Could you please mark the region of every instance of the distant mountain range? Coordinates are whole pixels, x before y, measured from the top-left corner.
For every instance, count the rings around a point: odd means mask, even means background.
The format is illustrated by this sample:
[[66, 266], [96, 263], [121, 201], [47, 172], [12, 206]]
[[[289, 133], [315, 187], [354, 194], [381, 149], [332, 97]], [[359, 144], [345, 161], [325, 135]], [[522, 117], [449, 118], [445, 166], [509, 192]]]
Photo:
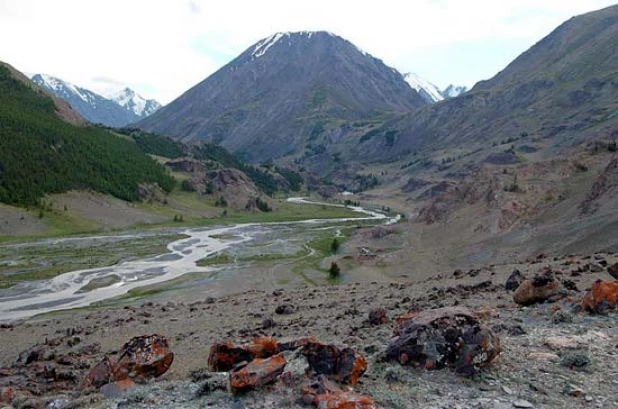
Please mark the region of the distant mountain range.
[[377, 123], [381, 123], [391, 117], [412, 111], [427, 104], [417, 91], [410, 87], [399, 72], [340, 37], [328, 32], [310, 32], [277, 33], [254, 44], [234, 60], [163, 108], [137, 124], [141, 129], [169, 135], [185, 140], [202, 140], [219, 144], [251, 161], [262, 162], [288, 155], [322, 155], [333, 139], [341, 140], [346, 135], [352, 133], [359, 137]]
[[35, 74], [30, 78], [33, 82], [66, 101], [87, 120], [92, 123], [99, 123], [107, 126], [120, 127], [136, 122], [152, 114], [160, 108], [161, 104], [154, 100], [147, 100], [128, 88], [124, 89], [106, 97], [58, 78], [43, 74]]
[[467, 91], [467, 87], [461, 86], [450, 85], [443, 90], [440, 90], [437, 86], [416, 74], [417, 73], [406, 73], [402, 75], [406, 81], [412, 88], [418, 92], [423, 99], [429, 103], [435, 103], [447, 99], [456, 97]]

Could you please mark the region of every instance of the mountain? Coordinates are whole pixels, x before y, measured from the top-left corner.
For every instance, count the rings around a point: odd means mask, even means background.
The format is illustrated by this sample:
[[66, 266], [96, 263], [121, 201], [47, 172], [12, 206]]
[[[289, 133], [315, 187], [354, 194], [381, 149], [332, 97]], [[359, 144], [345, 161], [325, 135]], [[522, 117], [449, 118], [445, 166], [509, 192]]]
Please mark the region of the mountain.
[[407, 83], [415, 90], [419, 93], [419, 94], [426, 102], [431, 103], [439, 102], [445, 98], [439, 89], [435, 85], [414, 73], [404, 73], [403, 76]]
[[490, 80], [479, 82], [469, 91], [456, 98], [420, 109], [390, 122], [375, 133], [395, 135], [394, 143], [387, 145], [382, 141], [377, 140], [347, 151], [343, 159], [352, 158], [357, 161], [389, 161], [415, 153], [419, 163], [440, 163], [444, 160], [449, 166], [496, 161], [512, 145], [515, 151], [507, 155], [510, 159], [523, 160], [527, 153], [517, 156], [518, 148], [537, 152], [534, 157], [551, 157], [560, 152], [591, 140], [601, 140], [614, 137], [618, 119], [615, 113], [618, 108], [615, 97], [618, 87], [615, 76], [618, 72], [618, 50], [615, 46], [618, 30], [618, 5], [573, 18], [563, 24], [520, 56]]
[[319, 155], [327, 153], [332, 141], [347, 141], [361, 136], [377, 123], [381, 123], [399, 114], [412, 111], [427, 104], [422, 97], [406, 83], [401, 74], [332, 32], [314, 32], [277, 33], [254, 44], [231, 62], [137, 125], [141, 129], [169, 135], [184, 140], [203, 140], [221, 145], [251, 161], [262, 162], [288, 155], [311, 154]]
[[152, 98], [148, 100], [142, 97], [129, 88], [124, 88], [124, 89], [112, 94], [108, 95], [108, 98], [134, 114], [141, 119], [149, 116], [162, 107], [162, 105]]
[[[140, 200], [140, 184], [156, 184], [168, 192], [174, 185], [174, 181], [166, 172], [164, 168], [139, 149], [136, 144], [125, 138], [119, 137], [104, 129], [86, 124], [63, 102], [49, 96], [47, 92], [35, 85], [24, 76], [8, 65], [0, 62], [0, 202], [25, 206], [38, 205], [47, 194], [60, 193], [75, 189], [82, 190], [89, 189], [128, 200]], [[89, 94], [77, 89], [84, 98], [90, 98]]]
[[457, 86], [452, 84], [448, 86], [441, 92], [442, 96], [447, 99], [450, 98], [454, 98], [468, 91], [468, 88], [464, 86]]
[[35, 74], [30, 78], [33, 82], [49, 91], [58, 97], [65, 100], [90, 123], [99, 123], [107, 126], [120, 127], [137, 121], [149, 115], [161, 106], [155, 100], [146, 100], [128, 88], [117, 93], [112, 98], [108, 98], [55, 77], [43, 74]]

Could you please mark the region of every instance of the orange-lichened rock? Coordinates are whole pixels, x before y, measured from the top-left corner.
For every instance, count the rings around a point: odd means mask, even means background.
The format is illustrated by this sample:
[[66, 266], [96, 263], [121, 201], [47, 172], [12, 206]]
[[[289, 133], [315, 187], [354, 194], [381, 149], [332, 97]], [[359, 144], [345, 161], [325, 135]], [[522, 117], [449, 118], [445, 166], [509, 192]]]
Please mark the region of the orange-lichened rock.
[[618, 304], [618, 281], [603, 281], [599, 280], [593, 284], [591, 289], [584, 297], [581, 303], [582, 308], [587, 311], [600, 314], [605, 313], [609, 310], [613, 310], [617, 308]]
[[129, 379], [138, 382], [145, 382], [162, 375], [172, 366], [174, 355], [170, 350], [168, 340], [162, 336], [156, 334], [152, 335], [135, 337], [128, 341], [120, 350], [118, 359], [115, 360], [108, 356], [105, 357], [90, 370], [83, 386], [99, 388], [106, 384]]
[[231, 390], [235, 394], [249, 390], [256, 389], [275, 381], [284, 370], [286, 363], [285, 358], [280, 354], [264, 359], [256, 359], [251, 362], [241, 366], [235, 367], [229, 374]]

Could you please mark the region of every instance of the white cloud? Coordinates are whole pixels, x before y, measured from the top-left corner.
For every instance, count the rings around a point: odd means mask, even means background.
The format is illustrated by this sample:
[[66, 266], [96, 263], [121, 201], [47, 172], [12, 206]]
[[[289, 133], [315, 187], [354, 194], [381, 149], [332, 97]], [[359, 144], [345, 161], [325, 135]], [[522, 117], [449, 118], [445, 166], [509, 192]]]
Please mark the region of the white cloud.
[[[512, 49], [506, 58], [512, 58], [571, 16], [610, 5], [610, 0], [525, 0], [511, 1], [479, 0], [420, 0], [405, 2], [390, 0], [375, 2], [316, 0], [305, 2], [274, 0], [250, 1], [174, 0], [108, 0], [104, 1], [62, 0], [0, 0], [0, 59], [14, 65], [22, 71], [47, 73], [95, 90], [103, 84], [95, 78], [106, 77], [130, 86], [148, 97], [154, 97], [166, 103], [206, 77], [255, 42], [277, 31], [326, 30], [336, 33], [402, 71], [414, 71], [419, 67], [430, 67], [427, 61], [417, 61], [430, 50], [446, 54], [435, 58], [440, 64], [431, 65], [431, 72], [422, 74], [437, 82], [474, 82], [474, 75], [492, 75], [503, 66], [488, 66], [485, 72], [463, 73], [451, 64], [446, 64], [448, 54], [459, 47], [478, 47], [481, 51], [488, 42], [503, 41], [523, 49]], [[474, 55], [482, 59], [482, 52]]]

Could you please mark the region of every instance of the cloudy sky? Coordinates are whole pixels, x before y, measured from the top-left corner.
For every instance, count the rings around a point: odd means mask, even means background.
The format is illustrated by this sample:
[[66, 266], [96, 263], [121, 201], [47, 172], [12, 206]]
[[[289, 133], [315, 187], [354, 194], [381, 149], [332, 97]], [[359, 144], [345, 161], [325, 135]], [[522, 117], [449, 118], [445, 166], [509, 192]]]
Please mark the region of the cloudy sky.
[[246, 1], [228, 0], [0, 0], [0, 59], [27, 73], [47, 73], [102, 93], [126, 85], [144, 95], [166, 103], [217, 70], [258, 40], [279, 31], [328, 30], [343, 37], [402, 72], [414, 71], [442, 88], [451, 83], [470, 86], [497, 73], [512, 60], [570, 17], [611, 5], [615, 1], [597, 0], [388, 0], [374, 1], [344, 0], [312, 0], [308, 1], [276, 0]]

